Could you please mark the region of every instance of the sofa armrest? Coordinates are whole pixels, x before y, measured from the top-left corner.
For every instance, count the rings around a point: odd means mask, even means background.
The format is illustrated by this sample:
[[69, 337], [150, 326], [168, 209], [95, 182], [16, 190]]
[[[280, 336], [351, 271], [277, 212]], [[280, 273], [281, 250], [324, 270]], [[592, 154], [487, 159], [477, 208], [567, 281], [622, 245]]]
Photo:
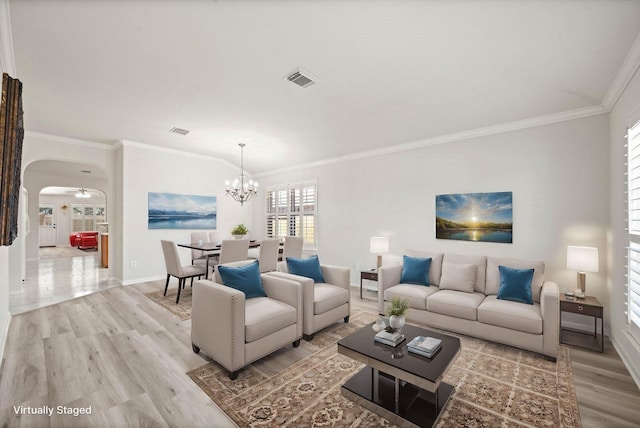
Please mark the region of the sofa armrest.
[[[287, 304], [295, 308], [297, 313], [297, 338], [301, 337], [303, 332], [303, 296], [301, 284], [293, 280], [285, 278], [284, 276], [279, 276], [267, 274], [263, 274], [261, 277], [264, 289], [268, 297]], [[313, 288], [313, 282], [309, 279]]]
[[244, 366], [245, 357], [244, 353], [245, 339], [245, 294], [238, 290], [207, 280], [194, 281], [192, 297], [192, 330], [191, 334], [192, 344], [200, 348], [230, 371], [234, 371]]
[[541, 313], [543, 320], [543, 331], [544, 339], [543, 347], [545, 355], [556, 357], [557, 355], [559, 343], [559, 288], [556, 283], [549, 281], [544, 281], [542, 288], [540, 302]]
[[325, 280], [325, 283], [342, 287], [350, 291], [350, 269], [344, 267], [325, 265], [321, 265], [322, 274]]
[[400, 283], [403, 268], [403, 264], [394, 264], [392, 265], [381, 266], [378, 270], [378, 309], [379, 313], [384, 313], [384, 291], [390, 287]]

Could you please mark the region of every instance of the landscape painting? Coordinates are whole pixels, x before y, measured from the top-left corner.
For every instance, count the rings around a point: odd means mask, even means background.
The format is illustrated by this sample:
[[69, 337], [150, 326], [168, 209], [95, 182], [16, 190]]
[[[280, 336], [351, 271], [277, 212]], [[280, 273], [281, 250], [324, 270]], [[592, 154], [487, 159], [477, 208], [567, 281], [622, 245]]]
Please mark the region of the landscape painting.
[[513, 214], [512, 201], [512, 192], [495, 192], [491, 193], [448, 194], [436, 196], [436, 238], [472, 241], [508, 243], [512, 243]]
[[148, 229], [216, 229], [217, 219], [217, 202], [215, 196], [204, 196], [148, 192]]

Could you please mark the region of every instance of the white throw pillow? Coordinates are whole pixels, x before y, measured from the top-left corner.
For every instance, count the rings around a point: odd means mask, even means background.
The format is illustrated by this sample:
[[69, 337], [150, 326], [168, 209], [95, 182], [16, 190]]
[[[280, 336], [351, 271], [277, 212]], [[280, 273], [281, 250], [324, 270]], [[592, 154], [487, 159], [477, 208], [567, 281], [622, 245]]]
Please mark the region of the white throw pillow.
[[442, 266], [442, 274], [439, 288], [442, 290], [452, 290], [466, 292], [470, 293], [474, 292], [474, 288], [476, 276], [477, 266], [472, 264], [457, 264], [444, 262]]

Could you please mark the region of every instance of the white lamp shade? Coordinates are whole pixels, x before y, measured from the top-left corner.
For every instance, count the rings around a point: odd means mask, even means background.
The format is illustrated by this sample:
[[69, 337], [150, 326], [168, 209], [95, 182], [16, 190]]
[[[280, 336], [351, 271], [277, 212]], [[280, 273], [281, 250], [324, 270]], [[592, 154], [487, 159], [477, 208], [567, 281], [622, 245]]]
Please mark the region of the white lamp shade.
[[585, 272], [599, 272], [598, 249], [594, 247], [568, 246], [567, 249], [567, 269], [570, 269]]
[[377, 254], [384, 254], [389, 252], [389, 237], [370, 237], [370, 253]]

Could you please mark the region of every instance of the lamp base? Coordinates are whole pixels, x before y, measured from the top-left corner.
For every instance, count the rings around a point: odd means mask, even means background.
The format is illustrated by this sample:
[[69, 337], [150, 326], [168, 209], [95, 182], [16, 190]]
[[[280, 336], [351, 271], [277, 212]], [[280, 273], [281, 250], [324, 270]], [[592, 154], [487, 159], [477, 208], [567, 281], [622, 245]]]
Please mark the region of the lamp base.
[[377, 255], [377, 268], [380, 268], [382, 265], [382, 255]]
[[576, 289], [573, 294], [575, 297], [576, 298], [585, 298], [585, 295], [583, 291], [579, 289]]

